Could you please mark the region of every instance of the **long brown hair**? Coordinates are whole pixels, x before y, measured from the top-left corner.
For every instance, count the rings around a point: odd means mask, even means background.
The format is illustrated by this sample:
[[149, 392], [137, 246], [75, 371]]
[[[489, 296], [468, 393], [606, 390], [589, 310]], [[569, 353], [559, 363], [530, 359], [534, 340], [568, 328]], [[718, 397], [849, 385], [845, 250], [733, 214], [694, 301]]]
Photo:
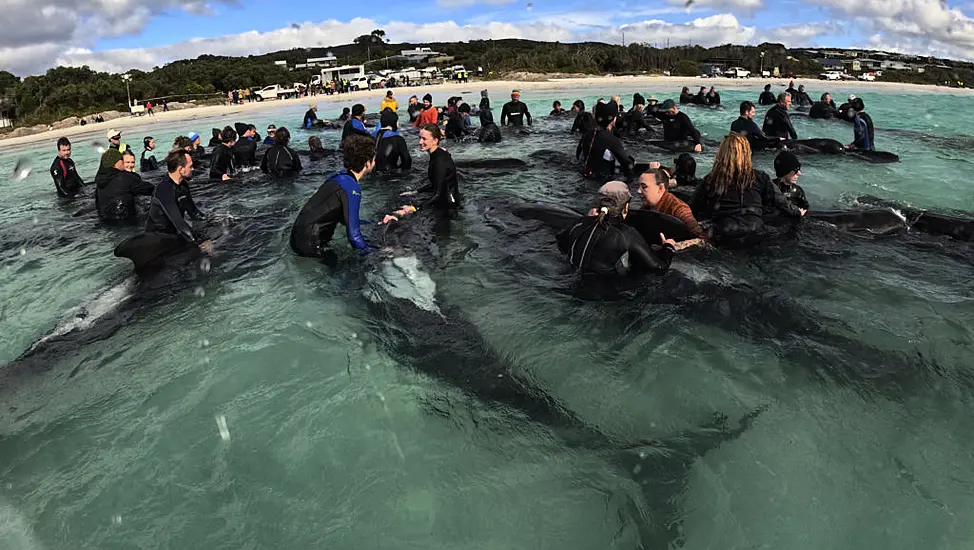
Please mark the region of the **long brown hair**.
[[755, 184], [755, 176], [752, 164], [752, 153], [748, 140], [743, 136], [736, 134], [729, 134], [720, 144], [711, 170], [707, 177], [710, 195], [720, 197], [726, 195], [728, 191], [735, 190], [741, 193]]

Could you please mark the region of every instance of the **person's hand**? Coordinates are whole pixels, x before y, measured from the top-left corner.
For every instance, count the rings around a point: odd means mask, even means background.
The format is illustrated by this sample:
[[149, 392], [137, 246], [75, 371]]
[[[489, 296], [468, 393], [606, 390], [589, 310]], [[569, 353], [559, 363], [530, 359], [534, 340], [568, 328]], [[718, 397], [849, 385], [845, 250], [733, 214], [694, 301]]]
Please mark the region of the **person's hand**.
[[382, 225], [386, 224], [391, 221], [395, 221], [398, 222], [399, 220], [396, 216], [390, 215], [386, 215], [380, 223]]
[[696, 144], [694, 147], [694, 152], [701, 152], [702, 150], [702, 145], [700, 144]]
[[222, 179], [222, 181], [228, 181], [232, 178], [227, 174], [223, 174]]
[[413, 196], [417, 194], [417, 191], [407, 191], [400, 193], [400, 196]]
[[209, 253], [213, 250], [213, 248], [211, 240], [207, 240], [202, 243], [198, 244], [201, 251]]
[[803, 216], [806, 214], [807, 210], [808, 209], [804, 209], [800, 208], [799, 209], [802, 217]]
[[663, 233], [660, 233], [660, 238], [663, 245], [670, 245], [674, 250], [679, 249], [677, 248], [677, 244], [674, 240], [670, 239], [667, 239]]
[[648, 166], [651, 170], [655, 170], [660, 168], [661, 166], [660, 162], [655, 161], [651, 161]]
[[694, 238], [676, 243], [676, 247], [677, 251], [679, 251], [694, 246], [703, 245], [704, 241], [699, 238]]

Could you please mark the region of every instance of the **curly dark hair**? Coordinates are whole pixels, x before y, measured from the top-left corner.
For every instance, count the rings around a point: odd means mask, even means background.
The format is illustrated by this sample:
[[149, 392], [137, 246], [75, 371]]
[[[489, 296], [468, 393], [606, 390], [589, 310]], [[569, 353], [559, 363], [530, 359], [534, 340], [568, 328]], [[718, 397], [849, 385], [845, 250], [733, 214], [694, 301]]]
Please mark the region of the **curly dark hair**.
[[191, 148], [193, 143], [188, 136], [177, 136], [174, 141], [173, 146], [173, 150], [180, 149], [184, 149]]
[[290, 134], [287, 128], [282, 126], [276, 130], [274, 138], [275, 144], [283, 146], [288, 146], [290, 139]]
[[308, 142], [310, 152], [320, 152], [325, 151], [321, 140], [319, 136], [310, 136]]
[[363, 170], [368, 162], [374, 160], [376, 152], [375, 144], [375, 140], [368, 136], [357, 134], [351, 134], [342, 141], [342, 149], [344, 156], [344, 165], [346, 169], [356, 172]]

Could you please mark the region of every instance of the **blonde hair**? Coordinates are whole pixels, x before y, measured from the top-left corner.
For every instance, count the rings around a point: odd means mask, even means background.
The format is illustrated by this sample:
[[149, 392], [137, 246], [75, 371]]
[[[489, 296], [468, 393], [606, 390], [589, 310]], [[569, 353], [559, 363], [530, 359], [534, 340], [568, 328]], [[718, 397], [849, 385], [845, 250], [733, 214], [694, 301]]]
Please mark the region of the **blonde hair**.
[[725, 137], [719, 147], [711, 170], [707, 177], [710, 194], [714, 196], [725, 196], [730, 189], [742, 192], [755, 184], [755, 176], [752, 161], [752, 154], [749, 142], [745, 137], [737, 134], [732, 134]]

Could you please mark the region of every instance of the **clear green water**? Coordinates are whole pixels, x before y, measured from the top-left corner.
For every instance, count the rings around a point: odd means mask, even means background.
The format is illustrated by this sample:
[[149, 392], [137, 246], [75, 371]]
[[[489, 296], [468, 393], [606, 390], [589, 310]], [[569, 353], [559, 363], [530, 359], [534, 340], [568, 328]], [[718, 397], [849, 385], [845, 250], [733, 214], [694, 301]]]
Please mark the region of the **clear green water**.
[[[292, 183], [270, 182], [253, 173], [232, 186], [201, 186], [193, 190], [203, 211], [238, 215], [252, 245], [242, 257], [216, 261], [209, 277], [134, 315], [112, 336], [66, 352], [35, 372], [0, 378], [0, 548], [558, 548], [597, 549], [638, 547], [634, 525], [644, 520], [624, 503], [643, 498], [633, 481], [598, 453], [568, 448], [542, 427], [464, 396], [463, 392], [398, 365], [375, 337], [354, 281], [364, 267], [349, 260], [339, 272], [292, 255], [287, 245], [290, 221], [336, 163], [326, 160]], [[974, 500], [971, 389], [974, 307], [970, 250], [964, 244], [916, 236], [870, 240], [817, 227], [795, 245], [754, 253], [719, 252], [681, 256], [662, 280], [662, 289], [679, 277], [746, 285], [767, 298], [717, 316], [661, 298], [601, 303], [574, 299], [566, 290], [572, 282], [546, 230], [489, 211], [498, 196], [587, 205], [593, 189], [564, 166], [540, 166], [529, 154], [540, 149], [574, 152], [568, 120], [546, 120], [552, 98], [569, 105], [575, 91], [551, 91], [525, 98], [538, 118], [533, 134], [490, 146], [450, 146], [455, 158], [514, 157], [530, 161], [523, 172], [470, 173], [463, 189], [469, 200], [432, 273], [441, 298], [460, 308], [490, 345], [582, 419], [621, 439], [662, 438], [702, 426], [718, 411], [733, 420], [760, 406], [768, 408], [741, 437], [693, 458], [675, 498], [686, 548], [966, 548], [974, 544]], [[58, 205], [47, 170], [55, 148], [49, 145], [0, 149], [0, 232], [4, 246], [0, 260], [0, 361], [11, 362], [74, 308], [128, 275], [130, 265], [110, 252], [130, 232], [98, 228], [89, 216], [72, 217], [84, 204]], [[864, 193], [931, 209], [973, 211], [971, 138], [955, 149], [923, 136], [882, 131], [888, 127], [948, 138], [969, 134], [974, 114], [969, 97], [864, 94], [881, 149], [900, 154], [900, 164], [871, 165], [830, 158], [804, 157], [802, 182], [815, 208], [839, 208]], [[364, 212], [372, 214], [393, 204], [396, 191], [423, 183], [426, 165], [412, 132], [406, 135], [419, 166], [410, 176], [366, 183]], [[735, 104], [757, 93], [723, 92], [728, 111], [686, 110], [708, 138], [720, 139], [736, 116]], [[145, 127], [163, 145], [178, 134], [236, 122], [232, 116]], [[800, 136], [852, 140], [850, 125], [794, 119]], [[95, 136], [74, 140], [77, 168], [89, 182], [96, 170]], [[795, 314], [818, 320], [832, 339], [773, 329]], [[840, 371], [869, 349], [877, 377], [849, 384]], [[257, 114], [257, 127], [299, 121], [304, 108], [290, 107]], [[28, 158], [35, 171], [23, 182], [8, 178], [20, 158]], [[222, 440], [215, 417], [226, 417], [230, 439]], [[707, 172], [713, 152], [699, 156], [698, 171]], [[127, 130], [122, 141], [137, 145], [143, 134]], [[322, 103], [321, 115], [338, 115], [339, 105]], [[756, 157], [758, 166], [771, 170], [771, 155]], [[327, 148], [337, 145], [335, 132], [323, 134]], [[588, 105], [607, 89], [582, 96]], [[635, 90], [620, 90], [626, 104]], [[850, 92], [832, 89], [837, 100]]]

